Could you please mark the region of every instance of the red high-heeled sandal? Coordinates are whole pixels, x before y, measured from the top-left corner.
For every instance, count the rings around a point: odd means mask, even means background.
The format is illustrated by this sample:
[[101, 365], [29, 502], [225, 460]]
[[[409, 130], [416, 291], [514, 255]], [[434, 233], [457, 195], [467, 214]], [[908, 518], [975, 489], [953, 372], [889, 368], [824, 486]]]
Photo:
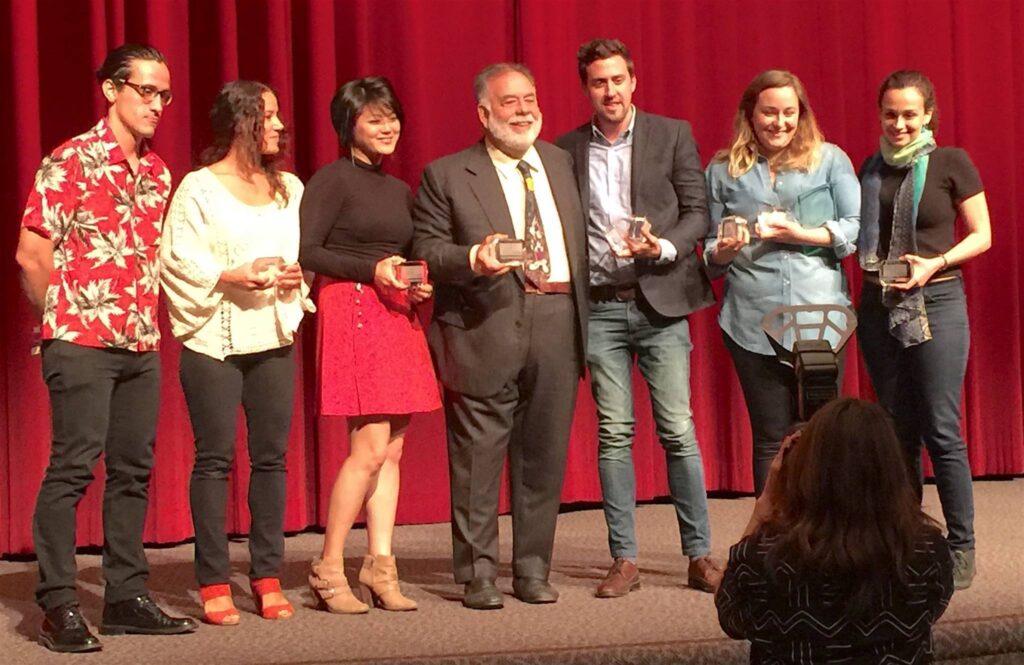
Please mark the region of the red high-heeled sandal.
[[200, 586], [199, 590], [201, 599], [203, 603], [204, 621], [209, 624], [229, 626], [238, 624], [240, 620], [240, 614], [235, 606], [225, 610], [210, 611], [206, 609], [206, 604], [213, 599], [225, 597], [230, 599], [232, 595], [229, 584], [216, 584], [212, 585]]
[[264, 597], [271, 593], [281, 593], [281, 588], [279, 578], [260, 578], [251, 580], [251, 588], [256, 601], [257, 608], [262, 618], [272, 620], [286, 619], [291, 617], [294, 613], [294, 608], [291, 603], [286, 601], [282, 604], [270, 606], [264, 605]]

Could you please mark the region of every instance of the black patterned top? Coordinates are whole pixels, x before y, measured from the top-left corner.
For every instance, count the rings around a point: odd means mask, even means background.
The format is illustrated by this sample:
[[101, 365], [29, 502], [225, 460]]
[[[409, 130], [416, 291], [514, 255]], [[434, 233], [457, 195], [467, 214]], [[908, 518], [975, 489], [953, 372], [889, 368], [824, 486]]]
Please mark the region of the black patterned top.
[[860, 618], [851, 616], [849, 609], [850, 595], [832, 577], [802, 575], [783, 561], [773, 575], [768, 575], [766, 557], [776, 538], [755, 534], [731, 547], [729, 561], [716, 601], [721, 628], [732, 638], [751, 640], [751, 665], [816, 665], [836, 663], [863, 665], [914, 665], [932, 662], [932, 626], [943, 613], [953, 592], [951, 553], [945, 539], [937, 532], [918, 543], [907, 567], [908, 584], [905, 588], [893, 582]]

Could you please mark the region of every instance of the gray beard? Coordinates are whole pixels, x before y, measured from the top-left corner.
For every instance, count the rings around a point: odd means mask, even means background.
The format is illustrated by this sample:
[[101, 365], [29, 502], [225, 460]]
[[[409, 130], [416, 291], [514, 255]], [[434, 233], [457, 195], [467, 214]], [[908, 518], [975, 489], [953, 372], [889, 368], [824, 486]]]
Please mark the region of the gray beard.
[[507, 154], [523, 154], [533, 145], [539, 135], [542, 125], [542, 117], [537, 117], [529, 132], [525, 135], [518, 134], [511, 129], [507, 123], [500, 123], [490, 116], [487, 123], [487, 131], [492, 142], [497, 147]]

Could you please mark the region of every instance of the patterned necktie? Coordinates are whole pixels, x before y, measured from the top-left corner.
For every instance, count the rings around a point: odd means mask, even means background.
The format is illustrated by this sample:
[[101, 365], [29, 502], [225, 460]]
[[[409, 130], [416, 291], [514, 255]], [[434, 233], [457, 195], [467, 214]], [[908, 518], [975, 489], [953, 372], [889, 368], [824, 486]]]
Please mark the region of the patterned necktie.
[[530, 167], [525, 161], [519, 161], [517, 167], [524, 179], [525, 191], [525, 221], [524, 242], [525, 256], [523, 269], [527, 282], [527, 286], [539, 291], [543, 291], [550, 277], [550, 264], [547, 245], [535, 194], [534, 180], [531, 174]]

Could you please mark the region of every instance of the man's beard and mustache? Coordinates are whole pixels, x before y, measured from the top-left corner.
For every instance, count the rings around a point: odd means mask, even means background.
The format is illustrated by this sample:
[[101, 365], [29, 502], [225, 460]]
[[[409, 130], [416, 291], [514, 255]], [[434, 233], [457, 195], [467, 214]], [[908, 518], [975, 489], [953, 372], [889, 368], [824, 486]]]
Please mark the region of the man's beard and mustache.
[[[493, 113], [488, 115], [487, 124], [487, 131], [493, 143], [506, 154], [521, 154], [526, 152], [534, 143], [539, 135], [542, 125], [542, 115], [539, 111], [535, 113], [517, 114], [505, 121], [501, 121], [496, 118]], [[526, 120], [533, 121], [528, 131], [520, 133], [512, 128], [512, 123]]]

